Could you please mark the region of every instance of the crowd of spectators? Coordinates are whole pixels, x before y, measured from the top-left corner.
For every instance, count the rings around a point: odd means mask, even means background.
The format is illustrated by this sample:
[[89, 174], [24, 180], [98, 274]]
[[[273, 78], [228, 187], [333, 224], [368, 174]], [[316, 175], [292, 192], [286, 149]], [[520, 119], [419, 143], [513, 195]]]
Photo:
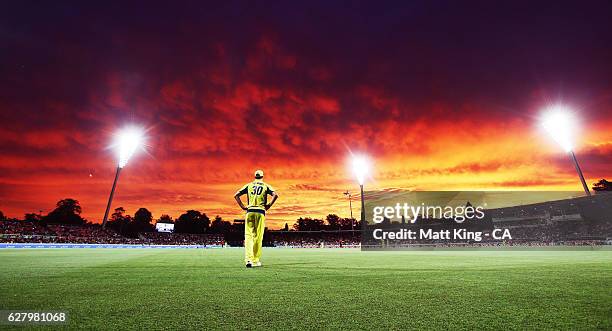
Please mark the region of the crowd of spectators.
[[3, 234], [28, 235], [52, 235], [55, 233], [46, 227], [41, 224], [37, 222], [17, 221], [0, 221], [0, 233]]
[[544, 224], [538, 224], [534, 226], [514, 227], [510, 229], [514, 242], [537, 242], [545, 244], [555, 244], [568, 242], [599, 241], [605, 241], [612, 238], [612, 222], [603, 222], [599, 223], [579, 220], [567, 221], [552, 222]]
[[190, 234], [176, 233], [154, 232], [146, 232], [139, 235], [142, 244], [159, 245], [210, 245], [221, 246], [225, 245], [224, 236], [217, 234]]
[[[476, 240], [469, 238], [454, 238], [399, 240], [391, 240], [383, 241], [373, 238], [371, 229], [366, 234], [365, 245], [369, 247], [435, 246], [440, 247], [475, 246], [479, 247], [504, 246], [575, 246], [608, 245], [612, 244], [612, 215], [601, 213], [594, 213], [584, 209], [578, 209], [573, 202], [569, 202], [566, 209], [561, 208], [559, 203], [552, 207], [545, 204], [539, 204], [534, 207], [530, 206], [513, 207], [495, 210], [492, 218], [487, 221], [458, 224], [439, 222], [427, 220], [420, 223], [401, 225], [396, 224], [380, 225], [375, 225], [371, 227], [384, 227], [392, 231], [404, 228], [417, 232], [422, 229], [437, 232], [441, 230], [465, 229], [466, 231], [483, 234]], [[512, 238], [494, 238], [493, 233], [497, 229], [501, 233], [506, 230]]]
[[[137, 238], [124, 237], [110, 228], [103, 229], [99, 224], [76, 225], [46, 224], [41, 222], [19, 221], [0, 221], [0, 242], [5, 243], [64, 243], [87, 244], [129, 244], [152, 245], [192, 245], [225, 246], [226, 242], [223, 234], [196, 234], [149, 232], [140, 233]], [[316, 248], [325, 247], [360, 247], [360, 231], [324, 232], [268, 231], [265, 238], [267, 246]], [[236, 245], [242, 245], [240, 240]]]
[[131, 238], [122, 236], [113, 230], [109, 229], [103, 229], [99, 224], [75, 225], [51, 224], [45, 224], [40, 222], [18, 221], [0, 221], [0, 243], [63, 243], [86, 244], [129, 244], [152, 245], [224, 245], [223, 235], [155, 233], [141, 233], [138, 238]]
[[267, 235], [270, 237], [266, 239], [273, 247], [288, 247], [311, 248], [334, 248], [359, 247], [361, 239], [360, 232], [346, 231], [329, 232], [323, 231], [309, 232], [287, 231], [270, 231]]
[[[556, 217], [549, 212], [544, 216], [523, 215], [499, 216], [488, 224], [472, 224], [472, 230], [491, 234], [494, 229], [509, 229], [512, 239], [496, 239], [490, 235], [481, 237], [481, 240], [412, 240], [408, 242], [391, 242], [383, 243], [379, 240], [368, 240], [366, 246], [395, 245], [433, 245], [443, 247], [453, 247], [465, 245], [474, 246], [522, 246], [591, 245], [612, 244], [612, 220], [605, 219], [601, 221], [580, 219], [580, 214], [565, 214], [573, 217]], [[98, 224], [75, 225], [49, 224], [38, 221], [25, 221], [5, 220], [0, 222], [0, 243], [50, 243], [172, 245], [242, 246], [242, 233], [235, 233], [235, 241], [223, 234], [195, 234], [148, 232], [139, 233], [137, 238], [124, 237], [112, 229], [104, 229]], [[361, 231], [342, 230], [344, 231], [267, 231], [264, 240], [264, 245], [275, 247], [328, 248], [361, 247]], [[440, 224], [433, 226], [434, 231], [451, 227], [465, 227], [468, 225], [452, 223], [448, 225]], [[425, 226], [417, 224], [407, 226], [419, 228]]]

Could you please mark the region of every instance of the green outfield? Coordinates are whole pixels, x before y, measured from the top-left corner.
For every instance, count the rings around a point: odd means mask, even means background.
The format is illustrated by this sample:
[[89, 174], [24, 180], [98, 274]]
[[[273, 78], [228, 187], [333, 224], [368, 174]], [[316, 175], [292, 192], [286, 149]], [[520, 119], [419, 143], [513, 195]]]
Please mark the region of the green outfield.
[[70, 313], [70, 328], [107, 329], [236, 329], [285, 329], [289, 328], [380, 329], [612, 329], [612, 251], [496, 251], [367, 252], [345, 249], [265, 249], [263, 258], [264, 268], [244, 269], [241, 249], [136, 249], [132, 250], [88, 249], [8, 250], [0, 250], [0, 309], [66, 310]]

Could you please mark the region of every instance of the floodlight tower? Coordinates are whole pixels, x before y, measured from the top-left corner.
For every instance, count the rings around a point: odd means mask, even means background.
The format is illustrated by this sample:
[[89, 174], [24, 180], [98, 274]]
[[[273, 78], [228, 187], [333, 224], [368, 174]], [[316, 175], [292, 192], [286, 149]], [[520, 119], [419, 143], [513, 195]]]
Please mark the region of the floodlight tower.
[[544, 128], [551, 136], [569, 155], [572, 161], [578, 174], [584, 190], [587, 196], [591, 195], [576, 157], [573, 144], [575, 132], [575, 120], [569, 110], [560, 104], [547, 108], [542, 118], [542, 124]]
[[118, 147], [119, 159], [114, 180], [108, 201], [102, 224], [102, 228], [105, 228], [118, 179], [121, 171], [126, 165], [130, 157], [142, 146], [143, 140], [143, 134], [141, 130], [134, 128], [127, 128], [121, 131], [120, 131], [116, 138], [116, 146]]
[[361, 202], [361, 225], [365, 224], [365, 212], [364, 191], [364, 186], [365, 178], [369, 170], [369, 165], [366, 156], [353, 156], [352, 165], [354, 173], [360, 186]]

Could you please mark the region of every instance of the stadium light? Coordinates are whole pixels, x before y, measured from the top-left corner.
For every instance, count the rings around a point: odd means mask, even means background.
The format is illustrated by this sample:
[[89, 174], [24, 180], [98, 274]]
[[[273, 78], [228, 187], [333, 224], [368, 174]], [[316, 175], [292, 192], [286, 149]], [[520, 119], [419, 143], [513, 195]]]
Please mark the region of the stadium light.
[[127, 164], [129, 159], [134, 153], [138, 148], [142, 146], [143, 135], [142, 131], [136, 128], [129, 128], [120, 132], [117, 138], [118, 139], [119, 153], [119, 162], [118, 167], [121, 168], [125, 167]]
[[578, 174], [584, 190], [588, 197], [591, 195], [574, 152], [574, 145], [576, 130], [576, 121], [572, 114], [571, 110], [562, 105], [555, 105], [545, 109], [542, 119], [542, 125], [544, 128], [550, 135], [563, 149], [570, 157], [574, 164], [576, 170]]
[[119, 158], [114, 180], [108, 201], [102, 224], [102, 227], [105, 228], [107, 221], [115, 190], [121, 169], [125, 167], [131, 157], [138, 149], [142, 147], [144, 140], [144, 135], [142, 130], [138, 128], [130, 127], [122, 130], [117, 134], [115, 145], [118, 150]]
[[352, 166], [353, 172], [360, 186], [361, 200], [361, 224], [365, 224], [365, 212], [364, 191], [364, 182], [369, 170], [369, 164], [368, 160], [365, 156], [361, 155], [354, 155], [352, 161]]
[[361, 155], [355, 155], [357, 156], [353, 156], [352, 163], [353, 172], [355, 175], [360, 185], [363, 185], [367, 174], [369, 169], [368, 162], [366, 157]]

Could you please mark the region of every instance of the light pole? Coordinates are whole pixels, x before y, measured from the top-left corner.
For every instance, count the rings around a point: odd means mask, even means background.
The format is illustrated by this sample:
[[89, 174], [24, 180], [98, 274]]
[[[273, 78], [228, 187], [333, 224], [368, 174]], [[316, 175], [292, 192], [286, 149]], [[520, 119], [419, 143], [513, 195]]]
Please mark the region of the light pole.
[[360, 223], [361, 221], [362, 227], [365, 223], [365, 209], [364, 198], [364, 194], [363, 183], [360, 183], [360, 187], [361, 203], [361, 218]]
[[102, 224], [102, 228], [105, 228], [107, 221], [119, 175], [121, 171], [135, 151], [142, 146], [143, 140], [143, 134], [141, 130], [134, 128], [128, 128], [121, 131], [117, 136], [117, 140], [116, 144], [119, 152], [119, 160], [114, 180], [108, 201]]
[[591, 196], [590, 190], [589, 189], [587, 185], [581, 169], [579, 165], [575, 154], [573, 150], [570, 153], [572, 159], [576, 170], [578, 174], [582, 184], [584, 190], [587, 195], [587, 196]]
[[343, 195], [348, 196], [349, 201], [350, 213], [351, 223], [352, 229], [354, 232], [354, 221], [353, 217], [352, 206], [351, 194], [347, 189], [347, 191], [343, 193], [345, 194]]
[[353, 156], [352, 164], [354, 173], [360, 186], [361, 202], [361, 224], [364, 225], [365, 223], [365, 212], [364, 191], [364, 186], [365, 178], [367, 174], [369, 169], [369, 165], [366, 156]]
[[575, 120], [569, 110], [565, 107], [561, 105], [556, 105], [547, 109], [542, 119], [542, 124], [544, 128], [551, 136], [569, 155], [579, 176], [583, 188], [587, 196], [591, 195], [573, 149], [573, 143], [575, 132]]

